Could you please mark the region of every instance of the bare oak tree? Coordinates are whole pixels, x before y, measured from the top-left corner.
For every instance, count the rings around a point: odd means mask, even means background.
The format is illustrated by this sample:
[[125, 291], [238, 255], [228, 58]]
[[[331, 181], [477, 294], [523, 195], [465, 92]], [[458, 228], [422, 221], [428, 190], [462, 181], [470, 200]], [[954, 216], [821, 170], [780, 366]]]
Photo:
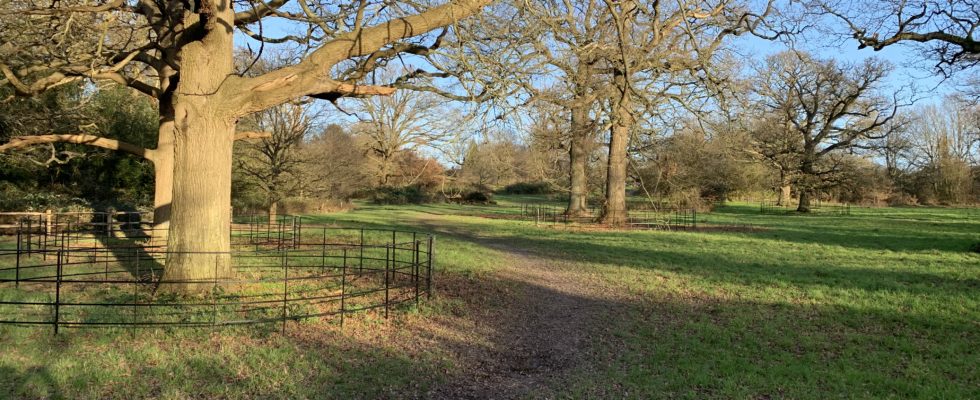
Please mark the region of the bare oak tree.
[[895, 118], [900, 104], [897, 93], [887, 96], [882, 94], [882, 82], [892, 68], [886, 63], [871, 59], [859, 64], [839, 63], [832, 60], [823, 60], [802, 52], [790, 50], [768, 57], [765, 64], [757, 69], [753, 88], [758, 100], [758, 110], [776, 119], [775, 125], [784, 127], [785, 145], [779, 150], [795, 158], [799, 199], [798, 212], [809, 212], [811, 199], [817, 190], [821, 189], [839, 169], [842, 160], [839, 155], [859, 147], [869, 145], [868, 141], [883, 139], [897, 126], [889, 123]]
[[[0, 84], [11, 85], [19, 95], [29, 96], [72, 81], [83, 79], [108, 79], [124, 84], [158, 100], [160, 117], [159, 145], [149, 154], [158, 168], [171, 162], [173, 183], [168, 245], [171, 254], [166, 261], [164, 280], [185, 281], [172, 289], [195, 291], [206, 286], [197, 283], [232, 274], [230, 262], [230, 200], [232, 148], [238, 118], [305, 96], [332, 100], [352, 96], [390, 95], [394, 87], [360, 84], [363, 77], [399, 54], [425, 52], [434, 39], [427, 33], [477, 13], [493, 0], [455, 0], [438, 6], [382, 1], [347, 2], [271, 0], [267, 2], [236, 2], [232, 0], [96, 1], [38, 1], [4, 2], [0, 9]], [[234, 56], [236, 31], [267, 45], [292, 41], [310, 49], [297, 63], [256, 76], [236, 75]], [[271, 19], [305, 29], [305, 34], [276, 37], [266, 36], [263, 26]], [[97, 138], [80, 137], [79, 141], [97, 143]]]
[[451, 129], [445, 122], [452, 112], [440, 106], [440, 97], [430, 93], [417, 93], [407, 90], [401, 90], [389, 96], [357, 99], [355, 112], [360, 121], [352, 130], [365, 142], [368, 157], [376, 163], [376, 183], [381, 186], [387, 186], [392, 175], [396, 173], [394, 166], [397, 157], [403, 153], [439, 143], [452, 135]]
[[639, 2], [632, 0], [604, 0], [610, 24], [615, 31], [606, 38], [603, 71], [612, 77], [608, 96], [610, 128], [606, 189], [603, 222], [612, 225], [621, 225], [627, 220], [626, 190], [629, 142], [636, 133], [641, 114], [656, 113], [658, 108], [668, 103], [693, 110], [697, 109], [700, 88], [715, 93], [724, 82], [713, 65], [730, 37], [749, 32], [763, 32], [765, 18], [774, 10], [772, 0], [766, 3], [756, 12], [746, 3], [734, 0], [683, 0], [675, 2]]
[[304, 159], [300, 148], [311, 132], [315, 116], [309, 111], [309, 105], [287, 103], [270, 108], [248, 116], [244, 124], [254, 126], [258, 131], [269, 132], [269, 137], [260, 140], [240, 143], [234, 164], [242, 174], [250, 178], [264, 192], [270, 225], [276, 220], [278, 203], [287, 196], [301, 192], [307, 179], [302, 175]]

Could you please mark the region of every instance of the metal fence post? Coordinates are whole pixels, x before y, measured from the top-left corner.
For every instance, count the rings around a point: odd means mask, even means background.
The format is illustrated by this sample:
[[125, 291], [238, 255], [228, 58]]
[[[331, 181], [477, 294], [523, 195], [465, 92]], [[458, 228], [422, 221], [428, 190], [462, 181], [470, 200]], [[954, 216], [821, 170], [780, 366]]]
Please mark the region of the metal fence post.
[[283, 285], [283, 290], [282, 321], [282, 334], [285, 335], [286, 331], [286, 322], [288, 315], [287, 302], [288, 304], [288, 252], [283, 252], [282, 256], [283, 270], [284, 274]]
[[359, 254], [359, 272], [363, 273], [364, 246], [364, 230], [362, 227], [360, 230]]
[[139, 319], [139, 285], [141, 277], [140, 264], [140, 258], [139, 249], [134, 248], [135, 270], [136, 272], [134, 282], [133, 313], [132, 336], [136, 337], [136, 329]]
[[28, 254], [31, 254], [32, 249], [32, 245], [31, 241], [32, 239], [32, 220], [28, 218], [27, 223], [27, 250]]
[[59, 251], [57, 255], [56, 274], [56, 297], [54, 306], [55, 310], [54, 315], [54, 334], [57, 335], [59, 330], [60, 316], [60, 292], [62, 280], [62, 272], [63, 264], [62, 255], [63, 257], [62, 251]]
[[22, 250], [22, 230], [18, 227], [16, 243], [16, 251], [15, 274], [15, 287], [19, 287], [20, 269]]
[[345, 247], [343, 250], [342, 279], [342, 285], [340, 297], [341, 297], [340, 314], [340, 321], [341, 327], [343, 327], [345, 318], [346, 309], [345, 305], [346, 283], [347, 259], [347, 250]]
[[416, 309], [419, 305], [419, 294], [420, 290], [419, 273], [419, 266], [420, 256], [419, 258], [420, 242], [416, 240], [412, 242], [414, 243], [413, 253], [413, 259], [412, 268], [413, 272], [412, 277], [414, 281], [415, 291], [415, 296]]
[[434, 258], [434, 236], [430, 236], [428, 242], [428, 255], [426, 277], [426, 287], [427, 297], [431, 299], [432, 293], [432, 274]]
[[385, 300], [384, 298], [385, 319], [388, 319], [389, 315], [389, 294], [390, 290], [389, 285], [389, 270], [390, 262], [389, 262], [391, 250], [390, 245], [385, 245], [386, 250], [384, 286]]
[[[322, 236], [321, 259], [321, 270], [320, 268], [321, 276], [325, 271], [326, 263], [325, 259], [326, 255], [326, 250], [327, 246], [326, 237], [327, 228], [323, 226], [322, 231]], [[345, 250], [345, 262], [346, 260], [346, 248]]]

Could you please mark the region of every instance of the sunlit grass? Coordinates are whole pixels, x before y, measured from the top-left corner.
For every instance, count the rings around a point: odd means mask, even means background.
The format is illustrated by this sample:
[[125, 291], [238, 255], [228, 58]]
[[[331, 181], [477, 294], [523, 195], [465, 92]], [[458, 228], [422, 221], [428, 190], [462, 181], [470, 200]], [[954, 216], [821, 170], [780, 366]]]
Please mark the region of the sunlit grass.
[[[473, 313], [454, 293], [441, 293], [439, 283], [450, 280], [467, 285], [495, 285], [504, 249], [520, 249], [550, 262], [585, 273], [599, 285], [624, 293], [624, 311], [610, 316], [609, 328], [616, 340], [596, 340], [592, 366], [542, 390], [574, 397], [594, 397], [599, 386], [631, 398], [787, 398], [870, 397], [980, 398], [980, 255], [969, 250], [980, 238], [980, 212], [975, 209], [929, 208], [852, 209], [852, 215], [761, 214], [756, 204], [731, 204], [699, 216], [699, 224], [754, 228], [750, 229], [690, 231], [615, 231], [480, 217], [516, 213], [523, 202], [558, 203], [544, 198], [498, 196], [498, 206], [428, 205], [398, 207], [361, 205], [357, 210], [309, 218], [308, 222], [436, 232], [436, 299], [423, 304], [420, 315], [407, 311], [405, 318], [435, 318]], [[450, 353], [434, 346], [421, 353], [395, 343], [371, 342], [358, 337], [373, 328], [340, 333], [335, 324], [317, 321], [291, 325], [292, 334], [280, 338], [275, 327], [260, 329], [178, 330], [71, 330], [54, 338], [49, 330], [0, 326], [0, 397], [299, 397], [334, 398], [417, 397], [454, 368]], [[357, 323], [372, 327], [397, 326], [365, 313]]]

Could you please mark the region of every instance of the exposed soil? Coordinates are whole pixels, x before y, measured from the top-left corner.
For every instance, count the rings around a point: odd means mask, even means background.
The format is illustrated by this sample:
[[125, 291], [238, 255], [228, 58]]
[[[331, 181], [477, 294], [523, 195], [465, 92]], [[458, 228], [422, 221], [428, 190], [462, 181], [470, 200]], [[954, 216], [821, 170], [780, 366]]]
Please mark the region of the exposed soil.
[[[509, 243], [486, 239], [441, 225], [436, 221], [424, 221], [437, 230], [470, 240], [503, 253], [499, 269], [490, 285], [502, 285], [505, 289], [477, 288], [491, 291], [491, 304], [469, 309], [474, 329], [471, 340], [454, 346], [452, 350], [460, 369], [451, 373], [448, 381], [426, 394], [430, 398], [505, 399], [531, 397], [547, 397], [574, 373], [578, 377], [586, 376], [596, 361], [595, 344], [612, 340], [606, 320], [623, 308], [621, 299], [612, 298], [612, 293], [586, 274], [559, 262], [537, 256]], [[466, 343], [485, 343], [485, 345], [466, 345]], [[505, 293], [492, 293], [501, 290]]]

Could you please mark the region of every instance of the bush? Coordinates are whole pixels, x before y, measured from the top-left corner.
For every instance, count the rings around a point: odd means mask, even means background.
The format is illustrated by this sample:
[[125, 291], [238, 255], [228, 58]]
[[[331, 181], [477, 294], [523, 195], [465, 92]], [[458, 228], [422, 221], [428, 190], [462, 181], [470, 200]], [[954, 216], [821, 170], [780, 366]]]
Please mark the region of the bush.
[[888, 197], [887, 202], [889, 206], [911, 206], [918, 205], [919, 203], [918, 199], [913, 195], [907, 193], [901, 192], [897, 192]]
[[420, 204], [434, 202], [438, 196], [432, 193], [424, 187], [418, 184], [401, 187], [395, 187], [387, 186], [379, 187], [373, 190], [370, 197], [372, 202], [376, 204], [387, 205]]
[[504, 187], [501, 192], [507, 194], [537, 195], [544, 194], [548, 194], [552, 193], [550, 184], [543, 182], [518, 182]]
[[462, 196], [462, 200], [464, 203], [475, 204], [496, 204], [492, 199], [492, 195], [490, 192], [482, 191], [473, 191], [466, 193]]

